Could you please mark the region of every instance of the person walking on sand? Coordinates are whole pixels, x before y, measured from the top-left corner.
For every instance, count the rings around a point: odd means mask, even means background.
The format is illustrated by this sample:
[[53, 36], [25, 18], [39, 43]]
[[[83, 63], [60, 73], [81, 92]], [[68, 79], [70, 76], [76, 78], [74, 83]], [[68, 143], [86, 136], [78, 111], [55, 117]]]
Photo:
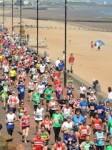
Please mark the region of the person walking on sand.
[[91, 41], [91, 49], [95, 48], [94, 47], [94, 43], [95, 42]]
[[74, 63], [75, 58], [74, 57], [73, 53], [71, 53], [69, 57], [69, 63], [71, 66], [70, 72], [73, 73], [73, 68], [72, 67]]

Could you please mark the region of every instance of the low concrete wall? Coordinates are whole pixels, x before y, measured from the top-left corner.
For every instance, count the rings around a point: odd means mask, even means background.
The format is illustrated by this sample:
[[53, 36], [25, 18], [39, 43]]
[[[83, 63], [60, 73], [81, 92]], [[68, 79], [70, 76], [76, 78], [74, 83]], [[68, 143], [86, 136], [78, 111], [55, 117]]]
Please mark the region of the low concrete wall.
[[[74, 82], [75, 87], [78, 89], [79, 89], [82, 83], [88, 88], [92, 86], [92, 85], [84, 80], [78, 76], [74, 74], [70, 73], [67, 73], [67, 79], [70, 75], [71, 76]], [[98, 101], [101, 100], [105, 99], [107, 96], [107, 94], [103, 93], [105, 92], [99, 91], [97, 92], [96, 93], [96, 94]]]

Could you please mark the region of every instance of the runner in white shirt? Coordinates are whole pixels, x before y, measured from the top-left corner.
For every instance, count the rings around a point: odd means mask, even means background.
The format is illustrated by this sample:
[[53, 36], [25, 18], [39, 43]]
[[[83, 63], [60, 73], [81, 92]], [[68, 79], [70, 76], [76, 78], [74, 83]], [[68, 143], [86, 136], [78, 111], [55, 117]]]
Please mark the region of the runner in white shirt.
[[6, 120], [5, 118], [6, 126], [8, 134], [12, 136], [14, 129], [14, 121], [16, 120], [16, 116], [13, 112], [13, 109], [11, 109], [10, 108], [9, 113], [6, 114]]
[[40, 65], [40, 72], [42, 75], [45, 71], [45, 64], [41, 64], [43, 65]]
[[36, 74], [36, 68], [34, 67], [33, 66], [30, 70], [30, 76], [32, 80], [34, 74]]
[[71, 121], [71, 117], [67, 117], [67, 121], [64, 121], [62, 125], [61, 130], [65, 132], [70, 132], [68, 131], [73, 130], [74, 124], [72, 120]]
[[42, 104], [39, 104], [35, 112], [34, 113], [34, 119], [36, 123], [36, 131], [37, 133], [38, 129], [40, 126], [44, 116], [44, 108], [40, 105]]
[[72, 116], [72, 108], [68, 105], [70, 104], [66, 104], [66, 106], [62, 108], [62, 113], [64, 117], [64, 119], [66, 119], [71, 116]]
[[39, 92], [41, 100], [42, 105], [43, 104], [44, 94], [45, 89], [45, 85], [41, 83], [40, 83], [37, 88], [38, 92]]
[[47, 64], [51, 63], [50, 62], [50, 58], [48, 54], [45, 58]]
[[64, 141], [66, 136], [72, 129], [73, 131], [74, 124], [72, 120], [71, 121], [71, 117], [67, 117], [67, 121], [64, 121], [62, 125], [61, 130], [63, 133], [63, 139]]
[[80, 97], [82, 97], [82, 95], [86, 94], [87, 89], [86, 88], [83, 83], [79, 89], [80, 93]]
[[32, 96], [34, 88], [34, 84], [32, 80], [28, 83], [28, 93], [29, 97], [28, 95], [30, 101], [32, 101]]
[[58, 70], [58, 66], [60, 62], [59, 58], [57, 58], [57, 60], [55, 62], [56, 69]]
[[3, 64], [2, 67], [3, 68], [3, 72], [8, 74], [9, 70], [9, 65], [7, 64]]

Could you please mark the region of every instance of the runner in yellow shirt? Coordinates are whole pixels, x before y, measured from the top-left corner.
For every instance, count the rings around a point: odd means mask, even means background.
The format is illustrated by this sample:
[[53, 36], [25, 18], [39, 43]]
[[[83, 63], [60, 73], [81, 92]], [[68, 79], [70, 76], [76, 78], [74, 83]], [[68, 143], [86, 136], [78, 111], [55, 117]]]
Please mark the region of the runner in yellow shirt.
[[11, 80], [11, 85], [14, 85], [14, 83], [16, 79], [17, 72], [12, 68], [9, 72], [9, 76]]
[[1, 52], [0, 54], [0, 68], [2, 68], [2, 64], [4, 56]]

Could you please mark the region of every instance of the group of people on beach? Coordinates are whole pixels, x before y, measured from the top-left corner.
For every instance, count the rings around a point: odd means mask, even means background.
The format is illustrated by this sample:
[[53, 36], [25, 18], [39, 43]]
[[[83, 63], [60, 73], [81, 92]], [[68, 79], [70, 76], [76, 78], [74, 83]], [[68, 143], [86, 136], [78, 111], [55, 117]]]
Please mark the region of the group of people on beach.
[[[7, 131], [9, 135], [13, 136], [14, 130], [17, 124], [16, 121], [18, 121], [20, 125], [20, 130], [22, 137], [22, 142], [27, 143], [30, 138], [31, 141], [33, 150], [47, 150], [49, 147], [53, 150], [112, 150], [112, 107], [110, 106], [112, 101], [112, 89], [110, 86], [108, 89], [108, 98], [104, 100], [98, 102], [97, 96], [97, 88], [95, 84], [88, 88], [83, 84], [79, 87], [79, 92], [77, 94], [74, 86], [74, 82], [71, 76], [67, 79], [66, 87], [63, 86], [63, 75], [64, 65], [63, 61], [59, 59], [53, 64], [50, 59], [49, 55], [45, 52], [42, 56], [38, 55], [35, 51], [28, 50], [28, 44], [20, 41], [20, 35], [13, 34], [9, 34], [7, 29], [2, 29], [3, 32], [0, 33], [0, 43], [1, 47], [0, 52], [0, 67], [1, 71], [0, 82], [0, 92], [1, 100], [3, 103], [3, 108], [6, 113], [5, 122]], [[34, 139], [31, 139], [29, 134], [32, 124], [28, 106], [33, 105], [32, 111], [35, 124], [35, 131]], [[51, 139], [54, 142], [52, 146], [49, 144]], [[72, 55], [72, 63], [75, 61]], [[53, 138], [52, 130], [55, 133]], [[69, 62], [71, 61], [69, 58]]]

